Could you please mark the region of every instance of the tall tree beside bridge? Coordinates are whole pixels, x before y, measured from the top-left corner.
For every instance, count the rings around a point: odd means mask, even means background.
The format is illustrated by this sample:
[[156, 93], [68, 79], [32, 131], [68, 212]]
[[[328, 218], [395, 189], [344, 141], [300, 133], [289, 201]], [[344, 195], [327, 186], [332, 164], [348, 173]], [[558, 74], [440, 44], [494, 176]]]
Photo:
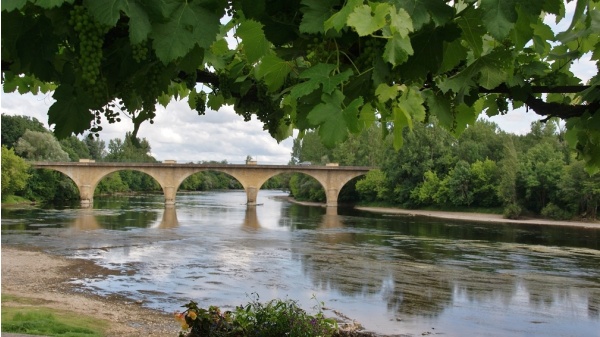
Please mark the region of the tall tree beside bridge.
[[[202, 115], [206, 108], [216, 109], [229, 104], [248, 121], [254, 113], [276, 140], [288, 137], [294, 128], [302, 131], [316, 128], [324, 144], [332, 146], [378, 121], [393, 135], [395, 148], [403, 146], [403, 130], [435, 116], [443, 126], [458, 135], [482, 113], [496, 115], [524, 105], [540, 116], [561, 118], [566, 121], [566, 140], [586, 161], [589, 172], [600, 169], [600, 78], [598, 74], [600, 10], [599, 0], [457, 0], [368, 0], [207, 0], [201, 1], [121, 0], [105, 1], [71, 0], [38, 1], [2, 0], [2, 66], [4, 90], [35, 93], [52, 91], [56, 101], [48, 110], [49, 121], [58, 137], [101, 131], [100, 116], [117, 123], [124, 113], [134, 121], [134, 138], [142, 122], [154, 120], [157, 102], [166, 106], [172, 99], [187, 98], [191, 109]], [[589, 57], [597, 66], [587, 84], [573, 74], [572, 65]], [[553, 31], [544, 18], [550, 17], [564, 29]], [[566, 20], [566, 7], [574, 9]]]

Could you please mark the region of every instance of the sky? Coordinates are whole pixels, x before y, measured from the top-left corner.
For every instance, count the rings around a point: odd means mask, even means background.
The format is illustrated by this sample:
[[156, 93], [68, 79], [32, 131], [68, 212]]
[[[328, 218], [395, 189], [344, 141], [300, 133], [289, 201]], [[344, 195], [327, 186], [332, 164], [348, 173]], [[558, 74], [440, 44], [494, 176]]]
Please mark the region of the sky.
[[[214, 160], [219, 161], [225, 160], [229, 163], [242, 164], [249, 155], [260, 164], [286, 164], [290, 161], [293, 141], [291, 137], [279, 143], [263, 130], [262, 124], [254, 118], [248, 122], [234, 112], [232, 107], [224, 107], [217, 111], [207, 110], [205, 116], [199, 116], [195, 111], [190, 109], [186, 101], [173, 101], [165, 108], [158, 106], [154, 125], [144, 121], [137, 136], [148, 139], [152, 154], [158, 161], [173, 160], [182, 163]], [[7, 93], [1, 92], [0, 97], [0, 112], [9, 115], [22, 115], [36, 118], [50, 129], [47, 123], [47, 112], [53, 101], [51, 94], [34, 96], [30, 94]], [[487, 118], [495, 123], [504, 131], [517, 134], [529, 133], [531, 123], [542, 118], [532, 112], [527, 112], [523, 109], [519, 109], [502, 116]], [[120, 123], [110, 124], [104, 119], [102, 123], [103, 131], [100, 132], [100, 138], [108, 144], [109, 140], [117, 138], [122, 139], [127, 131], [133, 131], [133, 125], [130, 120], [122, 115]], [[587, 55], [587, 60], [574, 64], [572, 69], [584, 82], [590, 79], [596, 72], [596, 68]], [[560, 31], [571, 22], [566, 18], [556, 29]], [[567, 10], [572, 11], [572, 1]], [[553, 21], [550, 16], [546, 22]]]

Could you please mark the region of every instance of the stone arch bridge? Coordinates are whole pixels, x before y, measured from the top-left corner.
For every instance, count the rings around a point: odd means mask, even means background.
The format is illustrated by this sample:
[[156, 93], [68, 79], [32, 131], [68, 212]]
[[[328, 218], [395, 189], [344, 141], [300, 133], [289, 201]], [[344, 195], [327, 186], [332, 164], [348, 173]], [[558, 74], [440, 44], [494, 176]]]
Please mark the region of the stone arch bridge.
[[352, 179], [365, 174], [374, 168], [368, 167], [344, 166], [287, 165], [257, 165], [213, 164], [144, 163], [77, 162], [34, 162], [30, 164], [35, 168], [55, 170], [67, 175], [78, 186], [82, 206], [88, 206], [92, 204], [95, 189], [100, 180], [111, 173], [124, 170], [131, 170], [146, 173], [155, 179], [160, 185], [163, 191], [166, 205], [174, 205], [176, 193], [181, 183], [188, 177], [195, 173], [205, 171], [215, 171], [227, 173], [239, 181], [247, 193], [247, 205], [256, 205], [257, 195], [260, 188], [268, 179], [282, 173], [293, 172], [304, 173], [316, 179], [323, 187], [326, 193], [326, 206], [337, 207], [339, 193], [343, 186]]

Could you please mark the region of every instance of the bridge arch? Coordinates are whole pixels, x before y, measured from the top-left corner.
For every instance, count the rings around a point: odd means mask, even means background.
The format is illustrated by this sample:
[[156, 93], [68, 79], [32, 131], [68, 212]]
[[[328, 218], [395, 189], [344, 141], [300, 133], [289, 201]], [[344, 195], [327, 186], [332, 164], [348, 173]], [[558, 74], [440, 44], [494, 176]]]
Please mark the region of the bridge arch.
[[367, 167], [306, 166], [270, 165], [193, 164], [159, 163], [96, 163], [92, 162], [78, 163], [69, 162], [65, 163], [54, 163], [34, 162], [32, 167], [52, 169], [63, 173], [72, 179], [79, 188], [82, 206], [88, 206], [92, 204], [94, 191], [97, 185], [102, 178], [111, 173], [124, 170], [132, 170], [145, 173], [154, 178], [162, 188], [165, 199], [165, 204], [170, 205], [175, 203], [176, 192], [185, 179], [195, 173], [205, 171], [216, 171], [228, 174], [240, 182], [246, 192], [248, 205], [255, 205], [259, 189], [268, 179], [276, 175], [287, 172], [297, 172], [306, 174], [316, 179], [324, 187], [327, 206], [337, 207], [339, 193], [343, 186], [352, 179], [365, 174], [372, 169]]

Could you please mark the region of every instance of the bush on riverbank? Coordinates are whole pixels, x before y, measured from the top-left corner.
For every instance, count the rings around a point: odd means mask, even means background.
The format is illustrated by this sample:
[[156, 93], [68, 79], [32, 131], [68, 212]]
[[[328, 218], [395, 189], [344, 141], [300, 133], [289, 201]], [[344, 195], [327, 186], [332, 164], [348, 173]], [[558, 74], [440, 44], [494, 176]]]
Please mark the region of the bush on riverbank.
[[207, 309], [199, 308], [196, 302], [192, 301], [185, 305], [186, 310], [181, 313], [176, 313], [175, 317], [182, 327], [179, 337], [243, 336], [248, 337], [259, 336], [263, 337], [290, 336], [336, 336], [338, 329], [335, 319], [325, 318], [320, 309], [316, 315], [310, 315], [298, 306], [295, 301], [275, 299], [263, 304], [257, 298], [245, 306], [239, 306], [233, 311], [222, 312], [218, 307], [212, 306]]

